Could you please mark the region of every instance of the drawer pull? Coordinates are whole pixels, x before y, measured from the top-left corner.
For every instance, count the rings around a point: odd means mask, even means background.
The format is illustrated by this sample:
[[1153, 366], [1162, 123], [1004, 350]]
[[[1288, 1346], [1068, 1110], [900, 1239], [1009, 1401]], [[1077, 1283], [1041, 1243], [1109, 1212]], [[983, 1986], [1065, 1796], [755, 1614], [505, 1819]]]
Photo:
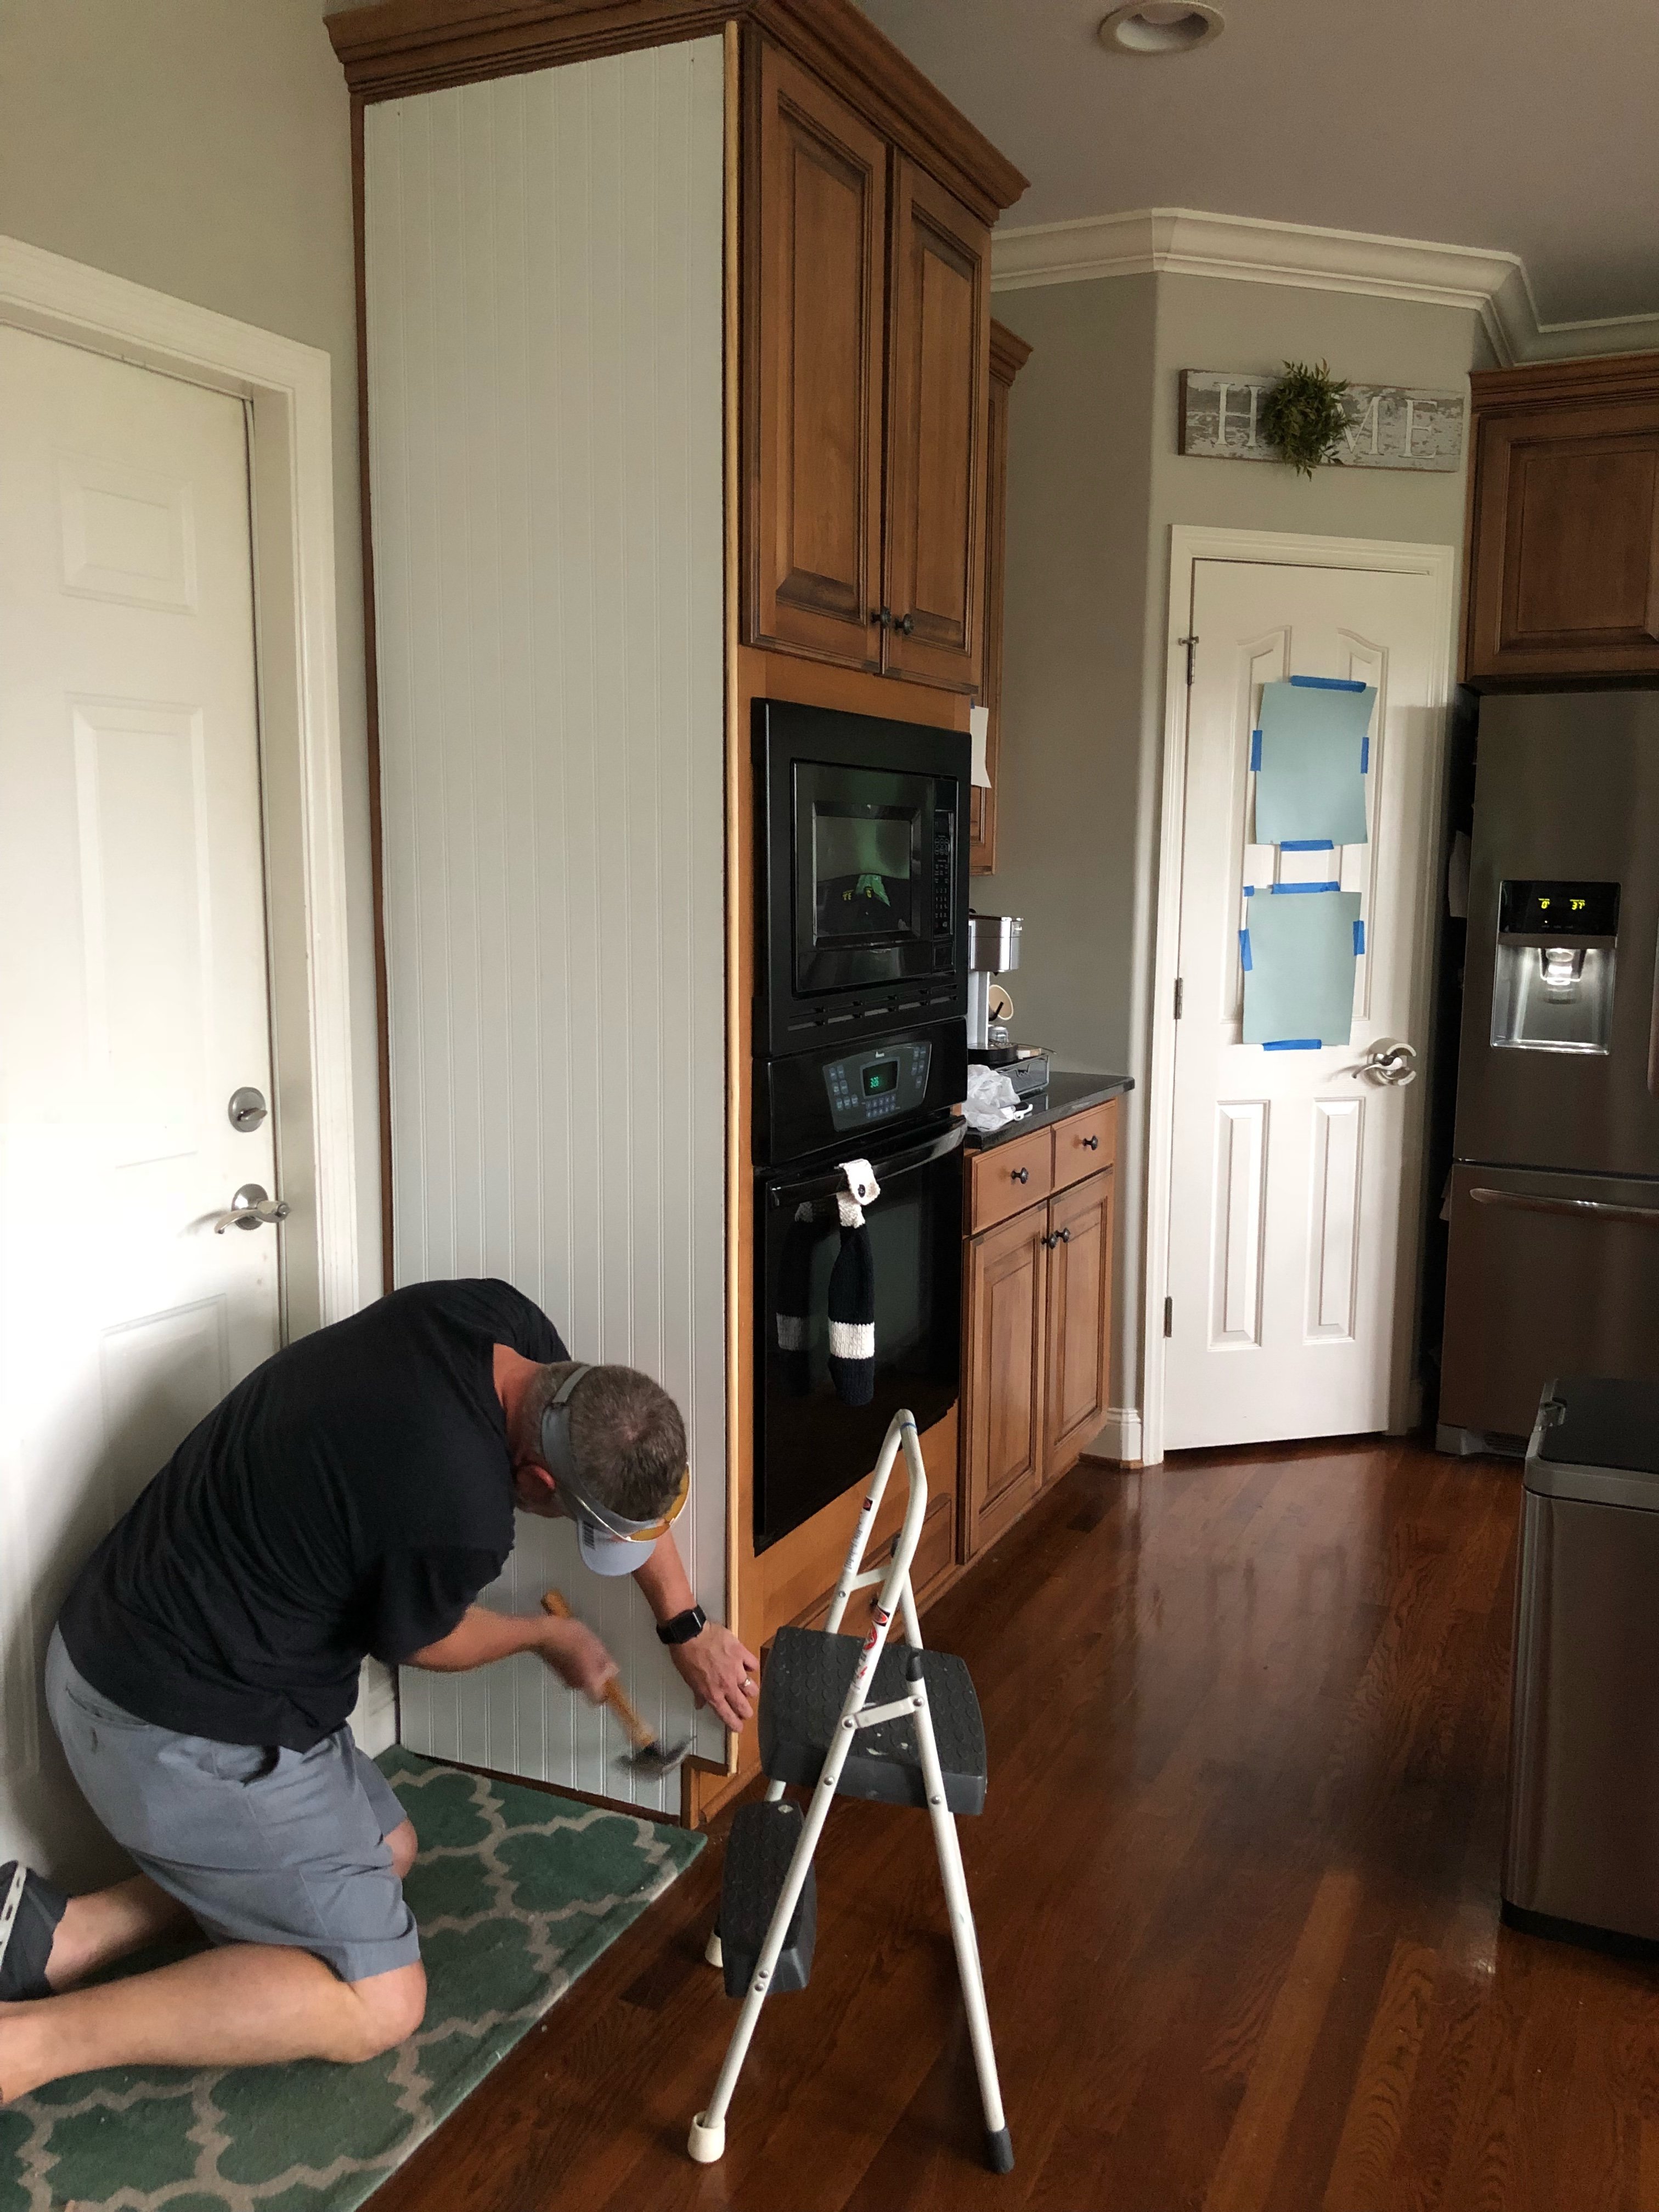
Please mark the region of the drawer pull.
[[1024, 1166], [1011, 1170], [1011, 1179], [1015, 1182], [1023, 1185], [1029, 1182], [1029, 1170]]
[[1084, 1148], [1094, 1152], [1098, 1150], [1099, 1138], [1097, 1134], [1083, 1137], [1081, 1143]]
[[1044, 1248], [1051, 1250], [1061, 1244], [1068, 1245], [1071, 1240], [1069, 1229], [1064, 1229], [1044, 1237], [1040, 1240]]

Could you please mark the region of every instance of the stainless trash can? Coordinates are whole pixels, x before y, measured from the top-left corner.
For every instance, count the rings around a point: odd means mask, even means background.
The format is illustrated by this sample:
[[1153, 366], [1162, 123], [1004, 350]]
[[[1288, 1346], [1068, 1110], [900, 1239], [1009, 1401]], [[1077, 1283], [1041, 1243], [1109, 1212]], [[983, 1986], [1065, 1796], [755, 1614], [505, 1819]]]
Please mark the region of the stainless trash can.
[[1541, 1932], [1593, 1939], [1598, 1933], [1659, 1941], [1659, 1383], [1573, 1377], [1547, 1387], [1528, 1450], [1516, 1619], [1507, 1828], [1502, 1889], [1505, 1920]]

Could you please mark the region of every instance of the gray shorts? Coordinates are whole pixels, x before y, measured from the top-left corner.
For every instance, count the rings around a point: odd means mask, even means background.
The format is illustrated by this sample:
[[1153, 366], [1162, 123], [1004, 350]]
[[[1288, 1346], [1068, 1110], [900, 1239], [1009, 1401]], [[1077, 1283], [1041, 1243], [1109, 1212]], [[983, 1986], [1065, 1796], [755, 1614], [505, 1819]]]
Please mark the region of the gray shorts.
[[137, 1719], [104, 1697], [81, 1676], [55, 1629], [46, 1666], [46, 1705], [74, 1776], [96, 1816], [142, 1870], [191, 1911], [211, 1941], [292, 1946], [317, 1954], [346, 1982], [357, 1982], [413, 1962], [419, 1957], [418, 1936], [384, 1838], [406, 1818], [390, 1785], [343, 1727], [308, 1751], [234, 1746], [179, 1733]]

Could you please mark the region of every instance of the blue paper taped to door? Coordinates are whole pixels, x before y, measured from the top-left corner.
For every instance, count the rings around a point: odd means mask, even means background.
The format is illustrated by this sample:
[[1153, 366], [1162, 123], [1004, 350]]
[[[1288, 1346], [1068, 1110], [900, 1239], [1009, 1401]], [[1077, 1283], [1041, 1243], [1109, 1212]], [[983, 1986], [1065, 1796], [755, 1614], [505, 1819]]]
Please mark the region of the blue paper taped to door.
[[1279, 886], [1270, 892], [1261, 889], [1249, 902], [1245, 963], [1243, 1042], [1266, 1047], [1341, 1045], [1350, 1042], [1362, 895], [1337, 889]]
[[1252, 748], [1256, 768], [1255, 842], [1269, 845], [1358, 844], [1367, 842], [1364, 771], [1368, 764], [1369, 726], [1376, 696], [1376, 688], [1293, 679], [1264, 685], [1260, 719], [1259, 745]]

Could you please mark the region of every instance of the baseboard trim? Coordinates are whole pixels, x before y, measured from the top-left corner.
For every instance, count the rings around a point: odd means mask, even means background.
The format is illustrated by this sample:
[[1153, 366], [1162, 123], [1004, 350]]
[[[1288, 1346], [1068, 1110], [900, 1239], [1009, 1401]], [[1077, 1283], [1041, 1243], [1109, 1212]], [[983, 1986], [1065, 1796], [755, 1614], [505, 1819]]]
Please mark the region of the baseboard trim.
[[1109, 1409], [1107, 1422], [1086, 1450], [1085, 1457], [1121, 1465], [1139, 1463], [1142, 1455], [1142, 1421], [1139, 1408], [1116, 1407]]

